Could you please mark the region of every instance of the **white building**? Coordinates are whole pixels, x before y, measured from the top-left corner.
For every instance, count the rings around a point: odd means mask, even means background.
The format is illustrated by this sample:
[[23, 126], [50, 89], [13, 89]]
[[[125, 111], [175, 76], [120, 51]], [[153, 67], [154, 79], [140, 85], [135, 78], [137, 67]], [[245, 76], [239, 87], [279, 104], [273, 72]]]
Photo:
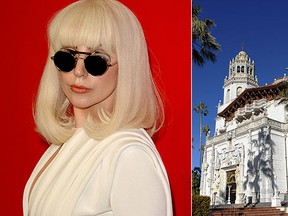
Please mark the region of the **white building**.
[[284, 108], [285, 104], [279, 104], [280, 98], [280, 92], [285, 88], [286, 75], [282, 78], [275, 80], [271, 85], [259, 86], [255, 72], [255, 65], [244, 51], [240, 51], [236, 57], [229, 64], [229, 76], [224, 79], [224, 91], [223, 104], [218, 103], [218, 110], [216, 119], [215, 132], [214, 137], [207, 137], [203, 158], [200, 194], [210, 196], [211, 198], [211, 204], [234, 204], [246, 203], [247, 197], [251, 197], [252, 201], [271, 202], [271, 198], [276, 194], [283, 199], [284, 195], [288, 189], [288, 148], [287, 143], [288, 123], [288, 115]]

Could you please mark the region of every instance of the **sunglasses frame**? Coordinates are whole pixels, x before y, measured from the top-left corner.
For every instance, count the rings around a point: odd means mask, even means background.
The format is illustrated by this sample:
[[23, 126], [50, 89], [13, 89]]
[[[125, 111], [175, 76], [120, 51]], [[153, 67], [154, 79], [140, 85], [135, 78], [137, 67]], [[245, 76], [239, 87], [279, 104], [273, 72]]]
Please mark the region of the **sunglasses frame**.
[[[72, 71], [76, 66], [77, 64], [78, 59], [82, 59], [84, 60], [85, 70], [90, 74], [93, 76], [102, 76], [107, 71], [109, 67], [113, 66], [118, 63], [117, 61], [111, 64], [111, 58], [108, 54], [97, 51], [93, 52], [84, 52], [71, 49], [61, 49], [56, 52], [55, 52], [54, 56], [51, 56], [51, 58], [54, 62], [55, 66], [57, 69], [59, 71], [67, 73], [70, 72], [70, 71], [64, 71], [62, 70], [55, 64], [54, 57], [58, 52], [65, 52], [69, 54], [74, 58], [75, 62], [72, 69], [70, 70]], [[85, 60], [91, 56], [95, 55], [96, 54], [100, 54], [102, 55], [97, 55], [101, 58], [106, 62], [106, 69], [102, 74], [96, 75], [95, 75], [87, 70], [86, 65], [86, 64]], [[75, 55], [80, 55], [78, 54], [83, 54], [88, 56], [84, 58]], [[101, 56], [107, 56], [107, 58], [103, 57]]]

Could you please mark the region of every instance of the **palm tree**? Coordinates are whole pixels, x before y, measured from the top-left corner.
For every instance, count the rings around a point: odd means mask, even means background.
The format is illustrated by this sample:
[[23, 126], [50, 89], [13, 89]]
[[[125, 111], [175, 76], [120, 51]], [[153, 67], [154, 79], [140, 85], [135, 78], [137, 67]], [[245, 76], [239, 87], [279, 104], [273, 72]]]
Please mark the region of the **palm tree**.
[[199, 15], [201, 14], [201, 9], [200, 4], [196, 6], [192, 5], [192, 54], [193, 62], [202, 67], [204, 64], [206, 60], [213, 62], [213, 63], [216, 62], [216, 55], [212, 52], [214, 51], [218, 51], [220, 50], [220, 46], [221, 45], [216, 42], [216, 38], [212, 36], [211, 32], [211, 28], [215, 26], [215, 22], [210, 19], [206, 19], [202, 20], [199, 19]]
[[200, 147], [199, 146], [200, 154], [200, 165], [201, 167], [203, 153], [202, 138], [203, 126], [202, 128], [203, 122], [202, 123], [203, 115], [206, 116], [208, 113], [208, 109], [207, 111], [208, 106], [205, 103], [201, 102], [198, 105], [197, 103], [195, 108], [192, 109], [197, 113], [199, 113], [200, 119]]
[[203, 126], [202, 131], [205, 135], [207, 137], [210, 132], [210, 129], [208, 125], [204, 125], [206, 126]]

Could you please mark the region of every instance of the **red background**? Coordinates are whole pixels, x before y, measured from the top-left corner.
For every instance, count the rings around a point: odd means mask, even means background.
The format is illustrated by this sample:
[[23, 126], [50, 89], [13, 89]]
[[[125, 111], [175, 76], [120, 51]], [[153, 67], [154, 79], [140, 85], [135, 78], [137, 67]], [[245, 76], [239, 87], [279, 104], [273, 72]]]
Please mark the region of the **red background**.
[[[1, 101], [0, 111], [1, 115], [1, 153], [0, 166], [1, 176], [0, 180], [1, 188], [1, 215], [22, 215], [22, 195], [25, 184], [36, 163], [47, 147], [45, 143], [34, 130], [34, 124], [32, 114], [32, 104], [36, 94], [39, 81], [45, 63], [47, 52], [46, 27], [49, 19], [55, 12], [73, 1], [69, 0], [47, 1], [25, 0], [27, 1], [6, 1], [1, 3], [1, 11], [0, 15], [1, 25], [1, 32], [0, 36], [1, 44], [1, 81], [0, 85]], [[141, 22], [152, 56], [151, 62], [153, 70], [160, 74], [157, 79], [166, 96], [165, 100], [167, 116], [167, 124], [161, 133], [156, 143], [166, 167], [169, 177], [173, 194], [174, 212], [176, 216], [191, 216], [191, 209], [191, 97], [191, 5], [190, 0], [173, 1], [155, 0], [138, 1], [132, 0], [122, 0], [136, 15]]]

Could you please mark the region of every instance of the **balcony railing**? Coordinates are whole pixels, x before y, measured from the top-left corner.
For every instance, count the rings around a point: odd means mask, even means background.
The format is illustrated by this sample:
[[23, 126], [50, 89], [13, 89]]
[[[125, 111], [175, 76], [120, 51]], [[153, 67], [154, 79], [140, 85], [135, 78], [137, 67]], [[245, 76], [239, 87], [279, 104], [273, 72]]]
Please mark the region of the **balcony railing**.
[[252, 101], [254, 102], [250, 104], [246, 104], [245, 107], [241, 108], [237, 108], [239, 109], [235, 112], [235, 116], [238, 121], [242, 121], [242, 120], [250, 118], [253, 112], [256, 114], [262, 111], [266, 104], [266, 100], [264, 97], [263, 99]]

